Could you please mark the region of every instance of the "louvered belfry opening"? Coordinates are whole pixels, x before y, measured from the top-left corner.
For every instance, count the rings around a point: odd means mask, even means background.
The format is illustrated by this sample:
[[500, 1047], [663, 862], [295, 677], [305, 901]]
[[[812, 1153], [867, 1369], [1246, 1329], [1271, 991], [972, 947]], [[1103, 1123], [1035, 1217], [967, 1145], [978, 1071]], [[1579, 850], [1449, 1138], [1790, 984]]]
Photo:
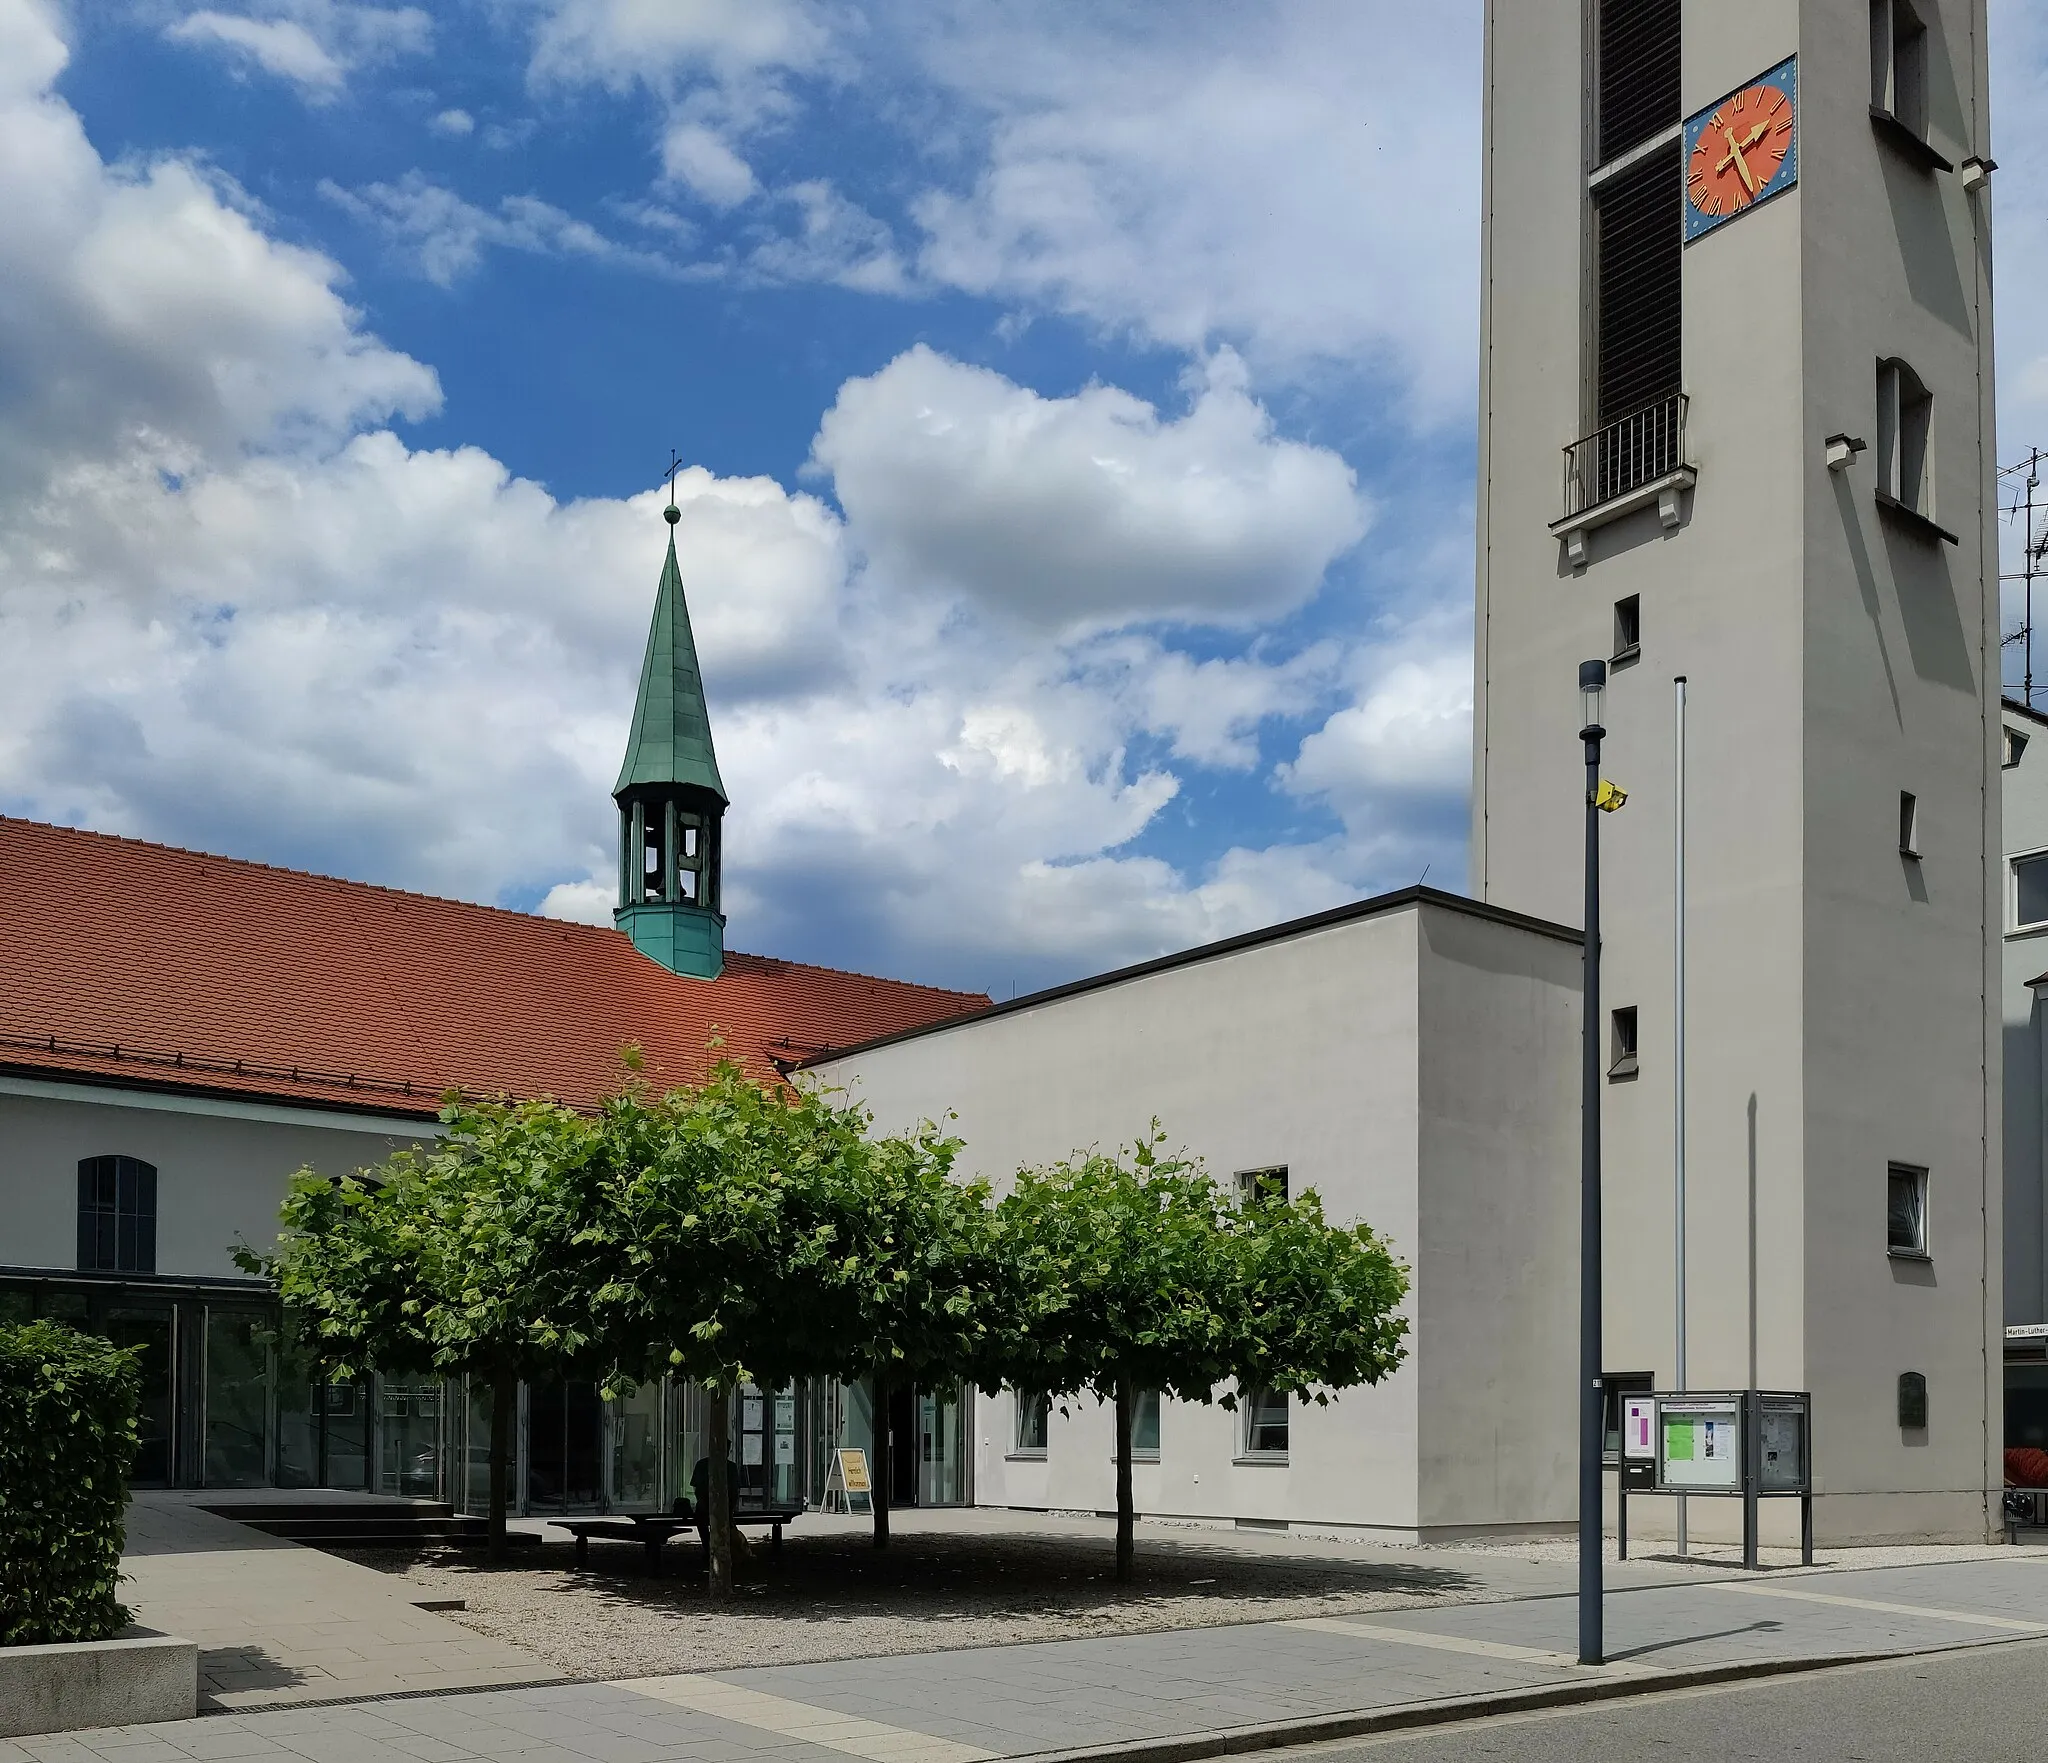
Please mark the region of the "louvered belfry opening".
[[1603, 428], [1682, 390], [1681, 331], [1683, 189], [1680, 147], [1676, 142], [1658, 149], [1604, 186], [1598, 195], [1598, 355], [1596, 381], [1597, 426]]
[[1608, 162], [1680, 121], [1680, 0], [1602, 0], [1599, 23], [1597, 107], [1600, 163]]
[[1573, 463], [1578, 476], [1568, 494], [1585, 504], [1609, 499], [1680, 464], [1683, 424], [1681, 295], [1684, 187], [1681, 148], [1675, 132], [1681, 117], [1680, 60], [1681, 0], [1600, 0], [1595, 98], [1601, 164], [1635, 153], [1642, 156], [1596, 187], [1597, 311], [1593, 425], [1596, 431]]

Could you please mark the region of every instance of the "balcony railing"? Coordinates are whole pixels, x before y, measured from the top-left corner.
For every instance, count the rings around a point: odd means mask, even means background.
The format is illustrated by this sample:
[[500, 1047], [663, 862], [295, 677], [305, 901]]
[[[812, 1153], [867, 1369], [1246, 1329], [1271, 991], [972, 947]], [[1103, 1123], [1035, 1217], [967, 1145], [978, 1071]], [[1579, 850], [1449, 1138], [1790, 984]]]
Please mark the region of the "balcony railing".
[[1564, 448], [1564, 512], [1566, 521], [1668, 476], [1686, 465], [1685, 428], [1688, 398], [1682, 393], [1645, 407]]

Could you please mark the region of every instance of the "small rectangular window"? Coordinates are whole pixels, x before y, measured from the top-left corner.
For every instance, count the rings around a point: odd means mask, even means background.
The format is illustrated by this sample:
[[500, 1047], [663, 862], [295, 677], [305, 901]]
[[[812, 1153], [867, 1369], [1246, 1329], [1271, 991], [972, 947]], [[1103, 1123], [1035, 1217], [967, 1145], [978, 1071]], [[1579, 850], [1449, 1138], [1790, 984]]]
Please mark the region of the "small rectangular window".
[[1157, 1458], [1160, 1451], [1161, 1427], [1160, 1423], [1161, 1397], [1159, 1391], [1135, 1391], [1132, 1419], [1131, 1447], [1134, 1456]]
[[2048, 852], [2015, 859], [2012, 864], [2013, 886], [2013, 929], [2023, 929], [2048, 924]]
[[1877, 366], [1877, 477], [1880, 500], [1888, 499], [1910, 511], [1933, 519], [1931, 436], [1931, 395], [1911, 367], [1899, 360], [1883, 360]]
[[1909, 0], [1870, 0], [1871, 109], [1895, 120], [1923, 140], [1927, 130], [1927, 30]]
[[1895, 1258], [1924, 1258], [1928, 1257], [1927, 1200], [1928, 1173], [1924, 1168], [1894, 1163], [1889, 1166], [1887, 1216], [1888, 1252]]
[[1609, 1075], [1612, 1080], [1634, 1077], [1638, 1070], [1638, 1008], [1632, 1006], [1614, 1009], [1611, 1014]]
[[1639, 658], [1641, 633], [1640, 622], [1640, 596], [1632, 595], [1615, 602], [1614, 612], [1612, 665], [1617, 667], [1633, 663]]
[[154, 1166], [130, 1156], [112, 1155], [80, 1160], [77, 1169], [78, 1228], [78, 1266], [81, 1271], [152, 1273], [156, 1270], [157, 1171]]
[[1900, 792], [1898, 822], [1899, 851], [1902, 856], [1918, 860], [1920, 854], [1917, 796], [1910, 792]]
[[1240, 1204], [1245, 1205], [1267, 1201], [1284, 1204], [1289, 1200], [1289, 1174], [1287, 1166], [1271, 1166], [1236, 1172], [1235, 1182]]
[[2008, 728], [2003, 731], [2002, 768], [2011, 769], [2020, 765], [2029, 737], [2022, 732]]
[[1289, 1399], [1286, 1393], [1260, 1389], [1249, 1393], [1242, 1405], [1244, 1417], [1244, 1453], [1249, 1456], [1286, 1456], [1289, 1446]]
[[1016, 1419], [1015, 1451], [1019, 1454], [1043, 1454], [1047, 1451], [1048, 1433], [1049, 1397], [1043, 1392], [1015, 1392]]

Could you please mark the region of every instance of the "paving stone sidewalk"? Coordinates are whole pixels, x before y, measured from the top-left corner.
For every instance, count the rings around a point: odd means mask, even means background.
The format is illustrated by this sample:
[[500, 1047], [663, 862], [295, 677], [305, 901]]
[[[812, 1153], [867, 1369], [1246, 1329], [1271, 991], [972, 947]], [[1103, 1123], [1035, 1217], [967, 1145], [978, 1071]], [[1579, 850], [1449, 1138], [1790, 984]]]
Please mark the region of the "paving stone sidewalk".
[[[520, 1649], [417, 1607], [404, 1583], [334, 1555], [286, 1542], [204, 1511], [196, 1501], [221, 1494], [138, 1493], [129, 1509], [121, 1595], [142, 1627], [196, 1641], [200, 1648], [202, 1707], [209, 1712], [319, 1699], [557, 1682], [563, 1672]], [[242, 1502], [264, 1503], [264, 1491]]]
[[617, 1682], [557, 1685], [231, 1714], [185, 1722], [0, 1742], [0, 1763], [218, 1763], [499, 1763], [567, 1759], [628, 1763], [964, 1763], [1242, 1730], [1360, 1711], [1389, 1710], [1597, 1680], [1650, 1688], [1687, 1669], [1860, 1657], [2048, 1635], [2048, 1558], [2017, 1550], [1998, 1559], [1824, 1573], [1736, 1576], [1621, 1589], [1608, 1599], [1609, 1666], [1588, 1670], [1573, 1663], [1576, 1610], [1570, 1597], [1529, 1597], [1354, 1619], [1319, 1618]]

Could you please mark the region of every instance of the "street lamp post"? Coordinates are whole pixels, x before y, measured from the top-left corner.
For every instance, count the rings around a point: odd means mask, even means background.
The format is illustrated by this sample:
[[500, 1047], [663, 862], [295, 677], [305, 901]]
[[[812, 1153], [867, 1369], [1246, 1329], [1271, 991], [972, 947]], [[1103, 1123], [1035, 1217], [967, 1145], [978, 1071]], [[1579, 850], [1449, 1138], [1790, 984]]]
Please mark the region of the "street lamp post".
[[1599, 811], [1602, 719], [1607, 663], [1598, 659], [1582, 662], [1579, 673], [1585, 765], [1584, 974], [1582, 1037], [1582, 1173], [1581, 1216], [1579, 1560], [1579, 1661], [1586, 1666], [1604, 1663], [1603, 1546], [1602, 1231], [1601, 1198], [1600, 970]]

